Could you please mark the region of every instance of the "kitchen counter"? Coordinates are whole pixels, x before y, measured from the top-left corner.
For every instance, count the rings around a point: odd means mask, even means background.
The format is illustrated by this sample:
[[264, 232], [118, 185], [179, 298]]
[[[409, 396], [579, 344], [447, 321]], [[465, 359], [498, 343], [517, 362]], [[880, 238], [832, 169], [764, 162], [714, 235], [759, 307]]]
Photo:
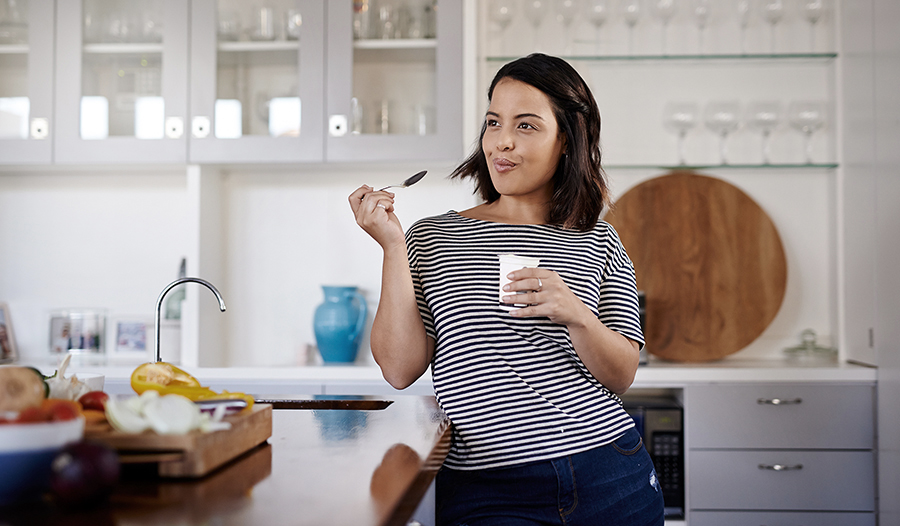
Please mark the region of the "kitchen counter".
[[[728, 382], [875, 382], [877, 369], [855, 364], [796, 359], [792, 360], [741, 360], [731, 359], [699, 364], [688, 364], [651, 360], [650, 364], [638, 368], [632, 389], [682, 387], [695, 383]], [[301, 367], [243, 367], [225, 368], [185, 367], [204, 384], [218, 390], [242, 391], [262, 395], [292, 392], [333, 395], [392, 395], [398, 392], [385, 382], [378, 367], [362, 365], [330, 365]], [[129, 378], [136, 365], [94, 366], [76, 364], [69, 368], [71, 372], [90, 372], [106, 374], [106, 392], [117, 394], [131, 393]], [[403, 394], [430, 395], [432, 391], [430, 372], [426, 372], [417, 382], [402, 392]], [[38, 364], [45, 373], [52, 373], [54, 365]]]
[[[256, 448], [219, 470], [199, 480], [156, 479], [154, 473], [142, 469], [128, 470], [108, 503], [92, 511], [60, 511], [49, 505], [26, 505], [16, 508], [0, 508], [0, 522], [5, 526], [127, 525], [132, 526], [172, 524], [190, 525], [219, 524], [255, 526], [347, 524], [360, 525], [405, 525], [430, 484], [449, 447], [449, 422], [432, 397], [395, 396], [386, 408], [362, 410], [334, 409], [277, 409], [273, 410], [273, 433], [267, 443]], [[370, 399], [359, 399], [367, 407], [379, 406]]]

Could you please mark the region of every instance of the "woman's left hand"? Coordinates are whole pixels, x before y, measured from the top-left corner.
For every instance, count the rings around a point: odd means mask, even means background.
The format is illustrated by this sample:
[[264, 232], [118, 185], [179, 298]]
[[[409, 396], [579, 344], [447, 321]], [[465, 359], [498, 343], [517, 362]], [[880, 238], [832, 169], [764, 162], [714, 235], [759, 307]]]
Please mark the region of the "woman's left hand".
[[[504, 303], [529, 304], [529, 306], [512, 310], [510, 314], [514, 317], [547, 317], [553, 322], [565, 325], [576, 323], [584, 323], [585, 315], [595, 318], [587, 307], [569, 288], [557, 273], [543, 268], [524, 268], [509, 274], [511, 282], [504, 286], [504, 292], [509, 292], [510, 296], [504, 296]], [[527, 291], [522, 294], [516, 294], [516, 291]]]

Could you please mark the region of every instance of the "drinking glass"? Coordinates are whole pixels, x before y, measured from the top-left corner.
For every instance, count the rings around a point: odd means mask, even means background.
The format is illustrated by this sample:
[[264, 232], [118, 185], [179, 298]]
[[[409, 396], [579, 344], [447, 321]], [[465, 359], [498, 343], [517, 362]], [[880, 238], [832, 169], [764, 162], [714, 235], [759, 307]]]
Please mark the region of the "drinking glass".
[[565, 32], [565, 48], [564, 55], [572, 55], [572, 48], [573, 38], [571, 30], [571, 25], [578, 13], [580, 5], [578, 0], [556, 0], [555, 5], [558, 20], [563, 24]]
[[693, 12], [695, 22], [698, 28], [698, 52], [702, 55], [704, 52], [704, 36], [706, 27], [709, 21], [710, 16], [711, 4], [710, 0], [694, 0], [694, 7]]
[[533, 28], [533, 50], [537, 52], [539, 45], [539, 28], [547, 14], [548, 8], [548, 0], [525, 0], [523, 4], [523, 12], [525, 16], [531, 24]]
[[505, 30], [513, 20], [515, 13], [514, 3], [513, 0], [492, 0], [488, 5], [488, 13], [489, 17], [499, 28], [499, 37], [501, 49], [500, 53], [503, 54], [503, 45], [505, 41], [504, 36]]
[[665, 128], [676, 133], [678, 139], [677, 143], [679, 163], [681, 165], [685, 165], [684, 140], [688, 131], [696, 126], [699, 113], [699, 104], [692, 102], [671, 102], [665, 105], [663, 118]]
[[595, 51], [599, 56], [601, 49], [601, 27], [604, 25], [608, 18], [608, 5], [607, 0], [589, 0], [587, 6], [587, 16], [590, 23], [594, 26], [596, 35], [595, 40]]
[[763, 164], [771, 164], [769, 148], [769, 139], [772, 131], [780, 124], [783, 114], [782, 103], [775, 101], [755, 101], [748, 105], [746, 116], [746, 121], [750, 127], [761, 132], [762, 136], [762, 154]]
[[634, 40], [633, 35], [635, 26], [641, 18], [641, 7], [640, 0], [624, 0], [621, 6], [623, 17], [629, 28], [629, 39], [628, 48], [629, 54], [633, 54], [634, 48]]
[[783, 17], [785, 9], [784, 0], [764, 0], [762, 7], [763, 9], [763, 16], [769, 23], [771, 27], [771, 52], [774, 54], [776, 50], [776, 26]]
[[810, 24], [810, 52], [816, 52], [816, 26], [822, 15], [825, 7], [823, 0], [804, 0], [802, 3], [802, 10], [805, 18]]
[[741, 54], [746, 54], [746, 31], [750, 20], [751, 4], [750, 0], [737, 0], [736, 6], [740, 27], [740, 48]]
[[740, 103], [736, 101], [715, 101], [708, 103], [705, 110], [704, 119], [706, 126], [720, 137], [720, 160], [722, 165], [728, 164], [726, 143], [729, 134], [737, 130], [739, 126], [740, 107]]
[[825, 103], [818, 101], [795, 101], [790, 104], [788, 111], [790, 124], [804, 135], [804, 148], [806, 163], [813, 164], [811, 153], [811, 137], [814, 132], [822, 128], [825, 122]]
[[651, 6], [652, 11], [655, 16], [661, 20], [662, 28], [661, 50], [663, 55], [667, 54], [666, 38], [667, 34], [667, 27], [669, 22], [675, 14], [677, 7], [675, 0], [653, 0]]

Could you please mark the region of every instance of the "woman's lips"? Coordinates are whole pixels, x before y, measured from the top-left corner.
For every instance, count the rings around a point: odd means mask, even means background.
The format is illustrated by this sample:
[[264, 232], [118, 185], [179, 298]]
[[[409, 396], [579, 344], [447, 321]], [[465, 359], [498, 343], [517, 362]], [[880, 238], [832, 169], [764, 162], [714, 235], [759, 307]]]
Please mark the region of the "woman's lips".
[[493, 164], [496, 171], [500, 173], [504, 173], [514, 169], [517, 165], [511, 161], [507, 159], [503, 158], [498, 158], [493, 160]]

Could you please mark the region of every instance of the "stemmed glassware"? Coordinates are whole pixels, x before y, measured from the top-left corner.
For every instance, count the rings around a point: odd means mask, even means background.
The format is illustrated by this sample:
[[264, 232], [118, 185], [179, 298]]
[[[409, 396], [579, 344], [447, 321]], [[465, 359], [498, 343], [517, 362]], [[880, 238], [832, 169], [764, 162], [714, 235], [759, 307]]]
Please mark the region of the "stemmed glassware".
[[704, 119], [706, 126], [720, 137], [720, 161], [722, 165], [728, 164], [726, 146], [728, 135], [738, 129], [740, 122], [740, 103], [736, 101], [715, 101], [707, 104], [704, 115]]
[[710, 16], [711, 4], [710, 0], [694, 0], [693, 12], [695, 21], [698, 27], [698, 51], [700, 54], [704, 53], [704, 39], [705, 29], [708, 23]]
[[788, 110], [788, 115], [791, 126], [804, 134], [804, 143], [805, 159], [807, 164], [813, 164], [811, 153], [811, 137], [814, 132], [822, 128], [825, 122], [825, 103], [817, 101], [795, 101], [790, 104]]
[[823, 13], [824, 9], [824, 0], [803, 0], [802, 7], [803, 13], [805, 17], [810, 24], [810, 52], [816, 52], [816, 25]]
[[661, 47], [663, 56], [667, 54], [667, 50], [666, 41], [668, 24], [674, 15], [677, 9], [677, 5], [675, 0], [653, 0], [651, 7], [654, 15], [662, 21], [662, 32]]
[[776, 26], [783, 17], [785, 9], [784, 0], [764, 0], [762, 7], [764, 18], [768, 21], [771, 26], [771, 52], [774, 54], [776, 50]]
[[601, 48], [601, 28], [607, 20], [609, 15], [608, 10], [607, 0], [589, 0], [587, 4], [587, 18], [594, 27], [596, 36], [595, 39], [595, 52], [599, 55]]
[[750, 21], [751, 1], [749, 0], [737, 0], [736, 6], [740, 27], [740, 48], [741, 54], [746, 54], [746, 31]]
[[747, 110], [746, 121], [751, 128], [758, 130], [762, 133], [762, 154], [763, 164], [771, 164], [769, 145], [769, 141], [771, 133], [781, 122], [783, 114], [782, 103], [775, 101], [756, 101], [749, 104]]
[[624, 0], [621, 5], [622, 14], [625, 21], [629, 28], [629, 37], [628, 50], [629, 54], [633, 54], [634, 50], [634, 40], [633, 35], [635, 26], [641, 18], [641, 7], [640, 0]]
[[524, 0], [522, 7], [524, 15], [529, 21], [533, 28], [533, 51], [537, 51], [539, 47], [539, 28], [547, 14], [548, 8], [548, 0]]
[[492, 0], [488, 5], [488, 11], [489, 18], [500, 28], [499, 35], [501, 49], [500, 53], [503, 54], [503, 44], [505, 41], [504, 36], [505, 30], [513, 20], [515, 12], [514, 4], [514, 0]]
[[564, 55], [572, 55], [572, 49], [573, 37], [570, 29], [572, 23], [575, 19], [580, 9], [580, 5], [579, 0], [556, 0], [555, 6], [558, 20], [563, 24], [565, 31], [565, 46]]
[[699, 114], [699, 104], [691, 102], [671, 102], [665, 105], [663, 118], [665, 128], [677, 134], [679, 164], [683, 166], [686, 164], [684, 148], [684, 140], [686, 135], [689, 130], [695, 127]]

